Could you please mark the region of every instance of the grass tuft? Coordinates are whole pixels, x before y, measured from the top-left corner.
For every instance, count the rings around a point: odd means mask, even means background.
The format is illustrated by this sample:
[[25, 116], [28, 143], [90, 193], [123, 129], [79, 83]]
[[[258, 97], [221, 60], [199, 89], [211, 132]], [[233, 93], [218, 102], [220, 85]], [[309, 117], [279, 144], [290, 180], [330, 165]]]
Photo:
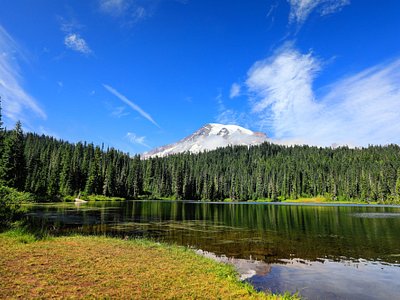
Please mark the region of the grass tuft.
[[37, 241], [38, 240], [34, 234], [29, 233], [24, 229], [20, 227], [16, 227], [16, 228], [11, 229], [1, 234], [2, 237], [10, 238], [10, 239], [14, 240], [19, 243], [26, 244], [32, 243]]

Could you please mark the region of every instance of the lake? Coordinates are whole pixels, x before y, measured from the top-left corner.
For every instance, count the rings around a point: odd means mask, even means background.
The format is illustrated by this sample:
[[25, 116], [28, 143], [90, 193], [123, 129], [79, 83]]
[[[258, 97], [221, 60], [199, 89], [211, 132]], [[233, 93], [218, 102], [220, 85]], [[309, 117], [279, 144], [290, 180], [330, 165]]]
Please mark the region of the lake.
[[91, 202], [77, 206], [73, 203], [27, 205], [26, 221], [31, 228], [50, 232], [56, 235], [73, 233], [117, 236], [122, 237], [145, 237], [160, 241], [182, 245], [197, 249], [199, 253], [218, 260], [234, 264], [244, 279], [260, 290], [270, 290], [277, 293], [286, 291], [297, 292], [307, 299], [397, 299], [400, 293], [400, 207], [363, 206], [351, 205], [301, 205], [253, 203], [213, 203], [186, 201], [123, 201], [121, 202]]

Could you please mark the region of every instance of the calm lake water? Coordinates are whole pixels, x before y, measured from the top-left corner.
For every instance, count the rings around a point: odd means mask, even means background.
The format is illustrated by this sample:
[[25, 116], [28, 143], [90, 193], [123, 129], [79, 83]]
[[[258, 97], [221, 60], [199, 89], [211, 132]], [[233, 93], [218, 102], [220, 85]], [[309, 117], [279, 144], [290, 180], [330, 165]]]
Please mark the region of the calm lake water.
[[259, 290], [270, 290], [274, 292], [297, 291], [304, 297], [310, 299], [400, 299], [400, 207], [284, 205], [253, 203], [210, 203], [183, 201], [126, 201], [124, 202], [97, 202], [81, 204], [40, 204], [27, 207], [26, 221], [34, 228], [60, 234], [76, 233], [135, 237], [139, 236], [200, 249], [203, 254], [219, 260], [235, 264], [244, 279], [251, 283]]

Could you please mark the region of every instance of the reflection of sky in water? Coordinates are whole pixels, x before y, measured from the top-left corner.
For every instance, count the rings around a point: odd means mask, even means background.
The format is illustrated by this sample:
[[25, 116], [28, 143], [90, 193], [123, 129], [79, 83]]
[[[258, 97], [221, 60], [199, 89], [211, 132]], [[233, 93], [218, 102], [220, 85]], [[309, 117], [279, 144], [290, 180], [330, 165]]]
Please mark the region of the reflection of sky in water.
[[400, 213], [356, 213], [351, 215], [354, 217], [365, 218], [400, 218]]
[[277, 264], [271, 264], [271, 272], [265, 275], [256, 275], [247, 280], [259, 290], [264, 290], [268, 289], [274, 292], [289, 291], [293, 293], [298, 291], [302, 297], [309, 299], [399, 299], [400, 291], [400, 267], [392, 265], [384, 265], [379, 263], [363, 262], [357, 263], [346, 261], [338, 262], [334, 262], [326, 260], [322, 262], [313, 262], [294, 260], [286, 260], [287, 265]]

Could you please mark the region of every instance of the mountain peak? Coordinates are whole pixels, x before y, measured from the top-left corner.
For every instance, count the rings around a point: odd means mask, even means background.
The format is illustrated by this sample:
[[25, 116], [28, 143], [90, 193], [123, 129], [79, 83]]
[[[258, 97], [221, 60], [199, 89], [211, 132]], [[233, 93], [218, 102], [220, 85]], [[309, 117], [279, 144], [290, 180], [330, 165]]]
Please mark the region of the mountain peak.
[[233, 145], [246, 145], [248, 146], [260, 144], [268, 140], [268, 139], [265, 133], [255, 132], [237, 125], [228, 125], [216, 123], [208, 123], [192, 134], [177, 142], [176, 143], [160, 147], [147, 152], [143, 153], [143, 158], [157, 157], [163, 157], [168, 155], [186, 152], [196, 153], [213, 150], [222, 147]]
[[203, 127], [210, 128], [210, 134], [213, 135], [227, 135], [239, 132], [240, 133], [249, 134], [250, 136], [253, 132], [240, 126], [236, 125], [227, 125], [215, 123], [210, 123], [206, 125]]

